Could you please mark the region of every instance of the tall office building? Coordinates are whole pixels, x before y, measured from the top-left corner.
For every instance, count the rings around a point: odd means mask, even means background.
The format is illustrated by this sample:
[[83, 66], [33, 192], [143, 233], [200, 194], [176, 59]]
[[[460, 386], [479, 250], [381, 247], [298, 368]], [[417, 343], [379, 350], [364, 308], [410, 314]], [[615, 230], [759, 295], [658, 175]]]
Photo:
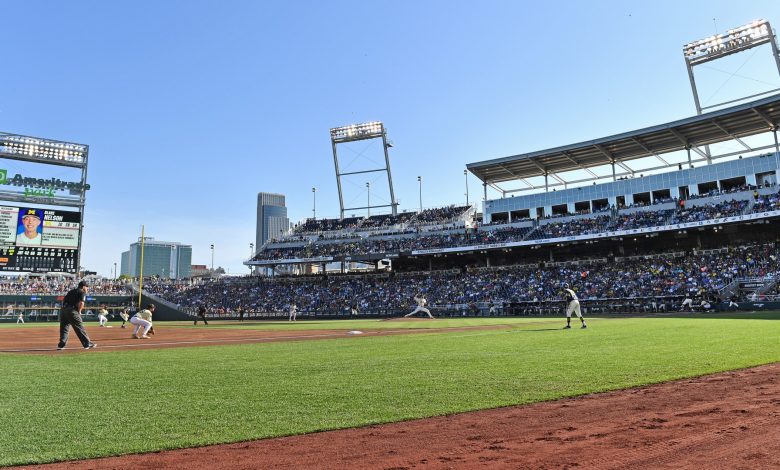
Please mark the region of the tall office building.
[[[157, 241], [150, 237], [145, 237], [143, 255], [143, 273], [144, 277], [157, 275], [163, 278], [180, 279], [190, 277], [192, 250], [192, 246], [174, 242]], [[121, 274], [131, 277], [138, 277], [141, 269], [141, 239], [131, 245], [129, 250], [122, 253], [121, 262]]]
[[289, 232], [289, 220], [287, 216], [287, 209], [285, 206], [285, 196], [281, 194], [259, 192], [258, 195], [256, 236], [255, 246], [258, 250], [264, 243], [270, 239], [277, 238], [281, 235]]

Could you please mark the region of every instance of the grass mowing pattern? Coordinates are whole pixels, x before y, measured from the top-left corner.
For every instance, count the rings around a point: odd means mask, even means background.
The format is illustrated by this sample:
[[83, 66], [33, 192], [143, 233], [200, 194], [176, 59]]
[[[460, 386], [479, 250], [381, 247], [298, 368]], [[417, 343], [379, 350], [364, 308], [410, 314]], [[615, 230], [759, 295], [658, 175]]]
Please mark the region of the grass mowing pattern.
[[489, 330], [298, 342], [55, 355], [0, 355], [0, 436], [0, 465], [48, 462], [244, 440], [395, 421], [533, 402], [639, 385], [780, 361], [780, 321], [751, 319], [653, 318], [649, 319], [591, 320], [589, 330], [551, 330], [545, 319], [536, 325], [527, 319], [518, 328], [507, 331]]

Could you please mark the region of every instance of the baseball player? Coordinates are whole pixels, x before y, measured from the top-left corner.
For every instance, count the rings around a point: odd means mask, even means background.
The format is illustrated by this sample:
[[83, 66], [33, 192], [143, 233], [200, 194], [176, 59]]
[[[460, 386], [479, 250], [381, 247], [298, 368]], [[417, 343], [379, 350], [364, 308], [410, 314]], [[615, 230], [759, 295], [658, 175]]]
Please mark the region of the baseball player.
[[729, 301], [728, 309], [739, 309], [739, 305], [736, 301], [736, 296], [732, 296]]
[[583, 329], [587, 328], [586, 322], [581, 314], [581, 309], [580, 304], [578, 298], [576, 294], [570, 287], [568, 283], [563, 284], [564, 290], [564, 296], [568, 303], [566, 314], [567, 325], [563, 329], [567, 329], [571, 328], [570, 324], [571, 318], [571, 314], [574, 313], [579, 317], [582, 323], [581, 328]]
[[687, 293], [680, 308], [680, 311], [689, 310], [687, 311], [692, 311], [693, 309], [693, 301], [690, 295], [688, 294]]
[[196, 316], [194, 321], [194, 325], [197, 325], [198, 320], [199, 316], [203, 321], [205, 325], [209, 325], [206, 319], [206, 309], [205, 305], [202, 304], [198, 309], [197, 316]]
[[20, 313], [17, 319], [17, 322], [15, 323], [20, 324], [18, 323], [24, 324], [24, 317], [23, 313]]
[[292, 301], [289, 307], [289, 317], [288, 321], [296, 321], [297, 315], [297, 305], [293, 302]]
[[119, 315], [123, 321], [121, 327], [122, 328], [126, 328], [126, 324], [128, 321], [130, 317], [129, 316], [129, 308], [126, 308], [122, 310], [122, 311]]
[[350, 315], [357, 315], [361, 312], [359, 312], [359, 307], [357, 299], [350, 303]]
[[414, 297], [415, 302], [417, 303], [417, 307], [410, 313], [404, 316], [405, 318], [414, 315], [418, 312], [422, 312], [427, 314], [429, 318], [434, 319], [429, 309], [425, 308], [427, 301], [421, 292], [420, 294]]
[[[155, 309], [155, 304], [149, 304], [146, 309], [141, 310], [134, 315], [130, 320], [130, 323], [136, 326], [134, 331], [132, 337], [136, 339], [149, 339], [148, 334], [152, 327], [152, 316]], [[143, 333], [139, 336], [139, 332], [141, 328], [144, 328]]]
[[101, 327], [105, 327], [107, 323], [108, 319], [107, 317], [108, 313], [104, 305], [102, 306], [101, 306], [98, 312], [98, 316], [99, 326]]

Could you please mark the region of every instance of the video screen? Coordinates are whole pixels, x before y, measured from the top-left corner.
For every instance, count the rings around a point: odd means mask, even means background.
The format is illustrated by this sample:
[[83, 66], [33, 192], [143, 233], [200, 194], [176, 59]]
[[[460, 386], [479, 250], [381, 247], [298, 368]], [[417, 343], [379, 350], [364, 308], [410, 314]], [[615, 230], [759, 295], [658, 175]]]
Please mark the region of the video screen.
[[77, 273], [78, 267], [77, 260], [81, 222], [80, 212], [24, 206], [20, 207], [0, 206], [0, 271], [57, 272]]

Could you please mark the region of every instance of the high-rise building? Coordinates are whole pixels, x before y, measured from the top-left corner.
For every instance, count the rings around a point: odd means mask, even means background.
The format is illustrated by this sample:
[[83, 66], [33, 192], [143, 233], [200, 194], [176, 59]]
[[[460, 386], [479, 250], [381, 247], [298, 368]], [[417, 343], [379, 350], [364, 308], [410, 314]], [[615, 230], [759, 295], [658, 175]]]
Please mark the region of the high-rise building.
[[258, 195], [256, 236], [255, 246], [258, 248], [270, 239], [277, 238], [289, 231], [289, 220], [287, 216], [287, 209], [285, 206], [285, 196], [281, 194], [259, 192]]
[[[180, 279], [190, 277], [191, 269], [192, 246], [174, 242], [157, 241], [150, 237], [145, 237], [143, 251], [143, 277], [158, 275], [163, 278]], [[129, 250], [122, 253], [121, 262], [121, 274], [131, 277], [138, 277], [141, 270], [141, 238], [131, 245]]]

